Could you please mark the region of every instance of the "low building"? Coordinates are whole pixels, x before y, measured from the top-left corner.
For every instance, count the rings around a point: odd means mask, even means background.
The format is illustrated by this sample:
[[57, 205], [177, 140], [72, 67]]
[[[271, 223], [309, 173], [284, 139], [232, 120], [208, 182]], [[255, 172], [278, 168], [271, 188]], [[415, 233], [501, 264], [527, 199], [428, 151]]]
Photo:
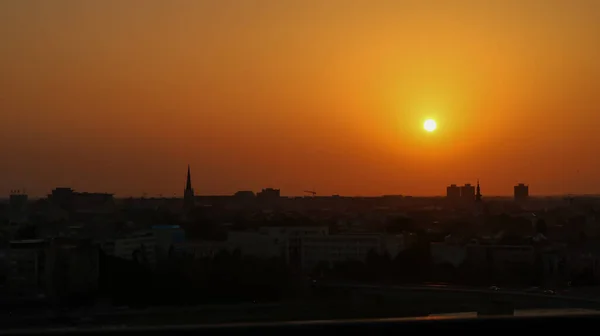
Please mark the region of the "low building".
[[11, 241], [6, 256], [8, 266], [6, 279], [7, 289], [11, 295], [15, 295], [19, 297], [25, 297], [36, 296], [45, 292], [46, 249], [48, 244], [45, 240], [39, 239], [27, 240]]
[[262, 227], [257, 231], [235, 231], [229, 232], [227, 240], [222, 242], [206, 241], [192, 242], [175, 245], [175, 251], [179, 254], [193, 256], [197, 258], [213, 256], [220, 251], [240, 251], [242, 255], [264, 258], [281, 258], [294, 267], [309, 269], [321, 262], [332, 264], [343, 261], [354, 260], [365, 261], [370, 250], [379, 253], [388, 252], [393, 258], [407, 246], [403, 235], [361, 234], [329, 235], [327, 227]]
[[61, 300], [74, 298], [79, 299], [88, 298], [95, 294], [98, 289], [99, 271], [99, 248], [89, 239], [63, 238], [55, 238], [50, 241], [46, 256], [46, 291], [50, 298]]
[[395, 245], [387, 236], [379, 234], [347, 234], [345, 235], [330, 235], [318, 237], [304, 237], [300, 239], [301, 262], [302, 269], [308, 270], [314, 267], [320, 263], [326, 263], [330, 265], [340, 262], [355, 260], [365, 262], [370, 251], [374, 251], [378, 253], [390, 252], [389, 249], [393, 249], [395, 253], [403, 249], [403, 244], [401, 236], [397, 236]]
[[168, 259], [171, 249], [174, 245], [179, 244], [185, 242], [185, 231], [178, 225], [154, 225], [152, 229], [156, 242], [156, 254], [159, 259]]
[[433, 264], [439, 265], [444, 264], [450, 264], [456, 267], [460, 266], [465, 260], [467, 255], [465, 246], [463, 246], [456, 244], [451, 244], [444, 242], [435, 242], [430, 244], [430, 251], [431, 257]]
[[142, 231], [107, 241], [102, 244], [102, 250], [108, 255], [114, 256], [123, 259], [135, 261], [141, 264], [152, 266], [156, 264], [157, 258], [156, 253], [157, 243], [155, 235], [153, 231]]
[[7, 291], [6, 295], [13, 296], [17, 299], [39, 299], [48, 297], [54, 299], [76, 296], [81, 298], [89, 294], [94, 294], [98, 287], [99, 248], [90, 240], [63, 237], [45, 240], [28, 240], [12, 241], [5, 255], [7, 266]]

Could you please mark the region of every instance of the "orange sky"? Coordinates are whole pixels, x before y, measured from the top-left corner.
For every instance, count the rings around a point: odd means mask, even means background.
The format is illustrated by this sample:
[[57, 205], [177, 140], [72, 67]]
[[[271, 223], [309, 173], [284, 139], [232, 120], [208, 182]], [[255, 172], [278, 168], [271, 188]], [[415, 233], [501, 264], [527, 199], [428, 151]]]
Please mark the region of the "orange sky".
[[[281, 188], [284, 195], [296, 195], [314, 187], [318, 194], [371, 195], [385, 194], [442, 195], [447, 184], [481, 181], [484, 195], [510, 194], [514, 183], [529, 182], [533, 194], [600, 193], [600, 156], [596, 155], [600, 135], [600, 1], [566, 0], [429, 1], [275, 0], [110, 0], [86, 1], [8, 0], [0, 2], [0, 194], [25, 187], [31, 194], [43, 195], [56, 186], [71, 186], [79, 190], [115, 192], [120, 195], [182, 194], [187, 163], [192, 164], [193, 184], [198, 194], [228, 194], [242, 189]], [[439, 129], [431, 135], [424, 132], [421, 125], [428, 116], [437, 119]]]

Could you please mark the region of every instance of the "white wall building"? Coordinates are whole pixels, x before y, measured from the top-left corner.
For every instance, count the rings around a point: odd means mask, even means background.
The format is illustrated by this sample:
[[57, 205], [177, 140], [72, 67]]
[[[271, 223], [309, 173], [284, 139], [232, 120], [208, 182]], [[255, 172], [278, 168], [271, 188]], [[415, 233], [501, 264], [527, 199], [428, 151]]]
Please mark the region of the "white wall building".
[[186, 242], [182, 243], [174, 244], [174, 249], [176, 254], [182, 256], [182, 255], [189, 256], [193, 258], [203, 258], [212, 257], [219, 252], [225, 250], [230, 251], [229, 247], [226, 241], [197, 241], [195, 242]]
[[283, 238], [274, 238], [265, 234], [257, 232], [237, 232], [233, 231], [228, 233], [227, 248], [232, 251], [238, 249], [239, 249], [243, 255], [253, 256], [263, 258], [282, 257], [286, 242]]
[[6, 280], [8, 287], [12, 292], [22, 294], [30, 293], [40, 290], [43, 286], [43, 280], [45, 272], [45, 265], [44, 258], [46, 246], [46, 241], [41, 239], [33, 239], [29, 240], [11, 241], [5, 256], [8, 263], [8, 272]]
[[239, 249], [243, 255], [265, 258], [279, 257], [284, 258], [289, 262], [290, 254], [290, 249], [298, 249], [300, 245], [300, 237], [311, 237], [326, 236], [328, 233], [328, 227], [262, 227], [257, 231], [233, 231], [229, 232], [227, 241], [222, 242], [206, 241], [193, 242], [176, 245], [177, 250], [199, 258], [211, 256], [222, 250], [226, 250], [230, 252]]
[[319, 226], [317, 227], [263, 227], [259, 228], [258, 232], [266, 235], [274, 239], [274, 243], [280, 243], [280, 241], [284, 241], [291, 237], [323, 236], [329, 235], [329, 230], [327, 226]]
[[301, 256], [301, 239], [307, 237], [321, 237], [328, 236], [329, 232], [329, 228], [326, 226], [293, 226], [291, 227], [263, 227], [259, 228], [259, 232], [269, 237], [278, 250], [278, 255], [286, 260], [286, 262], [299, 265]]
[[460, 245], [443, 242], [439, 242], [437, 243], [431, 243], [430, 246], [431, 259], [434, 264], [441, 264], [448, 263], [456, 267], [460, 266], [465, 260], [467, 255], [467, 251], [465, 247]]
[[164, 259], [168, 258], [171, 247], [175, 244], [183, 243], [185, 240], [185, 232], [180, 226], [176, 225], [158, 225], [152, 227], [152, 231], [154, 235], [156, 243], [156, 248], [157, 258]]
[[151, 265], [156, 265], [156, 249], [157, 245], [156, 238], [153, 231], [141, 231], [124, 237], [120, 237], [106, 242], [102, 244], [102, 248], [105, 253], [116, 257], [128, 260], [136, 260], [141, 263]]
[[339, 262], [352, 260], [365, 261], [369, 252], [373, 250], [378, 253], [389, 252], [391, 257], [395, 257], [400, 251], [404, 249], [404, 243], [402, 235], [394, 236], [389, 236], [378, 234], [347, 234], [345, 235], [331, 235], [319, 237], [303, 237], [301, 240], [301, 265], [303, 269], [310, 269], [320, 263], [324, 262], [330, 265]]
[[529, 245], [491, 245], [473, 244], [473, 243], [461, 245], [449, 242], [437, 242], [430, 244], [431, 257], [433, 262], [437, 264], [445, 263], [449, 263], [456, 267], [460, 265], [464, 262], [468, 262], [473, 265], [491, 265], [499, 269], [509, 268], [516, 265], [533, 264], [535, 260], [535, 250], [533, 246]]
[[388, 252], [392, 258], [407, 247], [403, 235], [361, 234], [329, 235], [328, 227], [262, 227], [257, 231], [252, 232], [238, 231], [229, 232], [227, 241], [220, 242], [204, 241], [176, 244], [176, 250], [197, 258], [213, 256], [220, 251], [225, 250], [232, 252], [238, 248], [243, 255], [264, 258], [281, 257], [291, 264], [306, 269], [316, 266], [320, 262], [325, 262], [329, 264], [350, 260], [356, 260], [365, 261], [369, 251], [373, 250], [379, 253]]

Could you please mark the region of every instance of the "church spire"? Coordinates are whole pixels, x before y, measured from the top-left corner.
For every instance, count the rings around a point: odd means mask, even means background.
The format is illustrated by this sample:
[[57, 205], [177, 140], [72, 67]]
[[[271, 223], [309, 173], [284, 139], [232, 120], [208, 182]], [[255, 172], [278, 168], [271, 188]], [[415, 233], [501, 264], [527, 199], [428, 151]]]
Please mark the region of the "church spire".
[[481, 201], [482, 196], [480, 190], [480, 186], [479, 179], [477, 179], [476, 196], [476, 201]]
[[188, 164], [187, 174], [186, 189], [184, 190], [189, 191], [187, 190], [192, 190], [191, 177], [190, 165]]
[[184, 208], [187, 210], [191, 210], [194, 206], [194, 191], [192, 187], [191, 178], [191, 171], [189, 163], [188, 166], [187, 175], [186, 186], [184, 192]]

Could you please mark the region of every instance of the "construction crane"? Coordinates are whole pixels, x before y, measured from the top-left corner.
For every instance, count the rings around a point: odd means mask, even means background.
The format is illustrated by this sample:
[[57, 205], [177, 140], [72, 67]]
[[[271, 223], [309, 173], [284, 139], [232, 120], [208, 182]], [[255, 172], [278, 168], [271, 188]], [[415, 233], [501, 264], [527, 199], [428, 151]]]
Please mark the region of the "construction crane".
[[313, 191], [304, 191], [304, 193], [311, 194], [313, 198], [314, 197], [316, 196], [316, 191], [312, 190]]
[[568, 205], [572, 205], [575, 198], [573, 194], [569, 194], [563, 199], [565, 200], [570, 204]]

